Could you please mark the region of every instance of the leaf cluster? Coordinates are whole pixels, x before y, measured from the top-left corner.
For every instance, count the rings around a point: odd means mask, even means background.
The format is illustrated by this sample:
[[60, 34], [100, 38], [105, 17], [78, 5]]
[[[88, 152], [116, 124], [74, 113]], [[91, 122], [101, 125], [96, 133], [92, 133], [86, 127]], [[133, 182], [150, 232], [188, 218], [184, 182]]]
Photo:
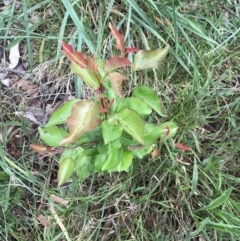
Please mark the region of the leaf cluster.
[[[114, 56], [106, 60], [86, 56], [82, 53], [74, 50], [71, 45], [62, 42], [63, 52], [71, 62], [71, 70], [78, 76], [88, 85], [96, 91], [94, 98], [86, 100], [76, 99], [67, 102], [52, 114], [47, 124], [43, 127], [38, 128], [41, 140], [48, 146], [31, 144], [31, 148], [40, 153], [53, 153], [60, 150], [62, 152], [59, 160], [58, 183], [59, 186], [66, 182], [74, 171], [82, 181], [93, 172], [104, 173], [104, 172], [127, 171], [131, 165], [134, 157], [142, 158], [153, 151], [156, 153], [156, 143], [158, 139], [167, 139], [173, 137], [177, 130], [176, 124], [171, 121], [155, 124], [148, 121], [151, 114], [154, 110], [158, 115], [163, 116], [161, 100], [153, 89], [147, 86], [139, 86], [134, 89], [130, 97], [124, 98], [122, 87], [123, 81], [128, 78], [124, 73], [125, 67], [130, 67], [135, 71], [147, 69], [158, 68], [168, 53], [169, 46], [152, 50], [139, 50], [134, 47], [125, 47], [124, 42], [124, 37], [110, 22], [109, 27], [116, 42], [116, 46], [121, 52], [121, 56]], [[136, 52], [133, 64], [126, 56], [128, 53]], [[159, 154], [152, 154], [155, 159]]]

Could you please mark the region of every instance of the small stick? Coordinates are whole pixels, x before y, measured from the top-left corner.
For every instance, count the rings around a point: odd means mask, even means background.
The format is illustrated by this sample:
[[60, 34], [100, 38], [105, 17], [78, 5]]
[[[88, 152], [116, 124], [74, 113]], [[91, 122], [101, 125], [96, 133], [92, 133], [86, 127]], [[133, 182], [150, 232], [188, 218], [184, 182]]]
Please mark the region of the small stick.
[[231, 14], [233, 15], [240, 20], [240, 17], [238, 16], [232, 11], [223, 4], [220, 5]]
[[1, 65], [1, 69], [5, 71], [11, 72], [17, 74], [21, 77], [23, 77], [27, 75], [28, 74], [24, 71], [16, 69], [6, 68], [8, 67], [2, 67]]

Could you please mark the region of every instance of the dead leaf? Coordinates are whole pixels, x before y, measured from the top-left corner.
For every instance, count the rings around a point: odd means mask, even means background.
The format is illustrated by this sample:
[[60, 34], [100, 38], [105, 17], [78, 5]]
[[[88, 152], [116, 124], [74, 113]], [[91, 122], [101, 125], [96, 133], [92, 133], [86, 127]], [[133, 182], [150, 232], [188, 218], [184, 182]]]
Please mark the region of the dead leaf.
[[53, 194], [50, 196], [50, 197], [53, 202], [54, 200], [54, 202], [59, 204], [62, 205], [67, 205], [68, 202], [62, 198], [57, 196]]
[[40, 121], [39, 123], [35, 117], [34, 117], [32, 113], [29, 112], [17, 111], [13, 113], [16, 115], [21, 116], [26, 118], [37, 124], [40, 124]]
[[[6, 139], [8, 136], [12, 131], [14, 127], [12, 126], [10, 126], [7, 131], [6, 135], [5, 136]], [[3, 143], [3, 136], [1, 132], [0, 135], [0, 143]]]
[[51, 147], [48, 147], [41, 144], [30, 144], [31, 149], [32, 149], [36, 152], [40, 154], [44, 153], [48, 151], [51, 151]]
[[5, 73], [0, 73], [0, 81], [4, 80], [7, 76], [7, 74]]
[[175, 146], [179, 149], [183, 150], [184, 151], [191, 151], [192, 149], [192, 148], [185, 145], [181, 143], [176, 143]]
[[47, 218], [45, 216], [41, 215], [37, 216], [37, 219], [44, 227], [49, 228], [51, 227], [51, 225]]
[[6, 6], [10, 5], [13, 1], [14, 0], [3, 0], [4, 5]]
[[24, 117], [28, 119], [37, 124], [42, 124], [44, 123], [45, 115], [46, 115], [44, 111], [40, 109], [36, 108], [31, 108], [27, 107], [25, 111], [17, 111], [13, 113], [16, 114], [16, 115]]
[[47, 104], [46, 107], [46, 114], [51, 114], [54, 110], [54, 109], [52, 105], [53, 104]]
[[7, 78], [3, 80], [0, 80], [2, 83], [4, 85], [8, 87], [9, 87], [11, 80], [8, 78]]
[[8, 67], [8, 68], [13, 69], [18, 65], [19, 60], [20, 56], [19, 49], [19, 43], [18, 43], [10, 49], [10, 52], [9, 57], [10, 63]]
[[69, 236], [68, 232], [59, 216], [58, 215], [55, 209], [53, 204], [51, 202], [49, 203], [50, 209], [50, 210], [53, 216], [56, 221], [56, 222], [59, 226], [63, 233], [67, 241], [70, 241], [71, 240]]
[[165, 132], [163, 133], [163, 137], [167, 137], [169, 135], [170, 131], [169, 127], [167, 125], [165, 128]]
[[151, 151], [151, 155], [152, 159], [154, 159], [160, 156], [160, 150], [158, 148], [154, 148], [152, 152]]
[[54, 16], [55, 12], [53, 8], [49, 7], [48, 9], [48, 13], [50, 16]]
[[21, 80], [18, 84], [18, 88], [20, 88], [24, 91], [28, 91], [31, 90], [36, 89], [39, 87], [35, 84], [33, 84], [31, 80], [28, 80], [25, 79]]

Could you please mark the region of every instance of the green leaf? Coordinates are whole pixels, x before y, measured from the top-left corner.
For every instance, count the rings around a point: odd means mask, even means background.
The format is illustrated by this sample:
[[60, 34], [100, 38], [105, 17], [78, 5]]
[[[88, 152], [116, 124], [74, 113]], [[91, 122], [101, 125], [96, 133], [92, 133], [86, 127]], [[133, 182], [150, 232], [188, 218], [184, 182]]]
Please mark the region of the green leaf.
[[100, 154], [104, 154], [107, 153], [107, 146], [105, 145], [103, 141], [102, 141], [98, 143], [97, 148], [97, 149]]
[[87, 132], [85, 133], [88, 139], [88, 140], [92, 142], [93, 141], [97, 141], [102, 138], [102, 133], [101, 126], [99, 125], [92, 130], [93, 131]]
[[73, 149], [72, 152], [72, 156], [70, 156], [74, 159], [76, 159], [80, 157], [78, 156], [83, 156], [84, 155], [84, 151], [86, 151], [81, 147], [77, 147]]
[[52, 125], [57, 125], [61, 124], [66, 123], [67, 119], [71, 114], [71, 109], [72, 111], [73, 104], [81, 100], [77, 99], [74, 99], [69, 101], [68, 101], [62, 106], [53, 113], [50, 118], [48, 122], [45, 126], [45, 127], [54, 126]]
[[90, 149], [86, 149], [84, 152], [84, 156], [85, 155], [88, 157], [94, 157], [99, 154], [98, 150], [95, 148], [88, 148]]
[[58, 183], [58, 187], [65, 183], [70, 177], [72, 174], [74, 170], [75, 164], [72, 158], [71, 157], [67, 157], [69, 158], [64, 159], [62, 163], [60, 163], [58, 172], [57, 177]]
[[49, 146], [54, 147], [58, 147], [60, 146], [60, 142], [64, 137], [68, 135], [68, 132], [62, 128], [60, 128], [56, 126], [48, 126], [50, 127], [46, 127], [42, 128], [40, 126], [38, 129], [40, 136], [41, 139]]
[[123, 151], [121, 147], [122, 145], [122, 144], [119, 138], [116, 140], [112, 142], [108, 145], [107, 158], [103, 164], [102, 169], [102, 171], [106, 170], [110, 170], [118, 166], [121, 161], [120, 157]]
[[[145, 146], [142, 146], [144, 147], [136, 148], [137, 149], [133, 150], [133, 154], [134, 156], [139, 158], [140, 159], [141, 159], [146, 155], [152, 152], [152, 151], [154, 147], [154, 145], [149, 145]], [[131, 145], [130, 148], [133, 148]]]
[[87, 162], [89, 158], [89, 157], [83, 154], [85, 153], [83, 151], [82, 154], [78, 156], [75, 160], [76, 166], [76, 170], [77, 170], [83, 166], [89, 162]]
[[98, 116], [100, 109], [99, 103], [91, 101], [92, 100], [83, 100], [74, 104], [73, 108], [72, 109], [71, 115], [67, 120], [67, 125], [68, 123], [70, 133], [63, 139], [62, 140], [60, 144], [62, 145], [67, 143], [68, 144], [75, 142], [80, 136], [86, 132], [91, 131], [95, 128], [97, 124]]
[[165, 122], [159, 125], [154, 124], [150, 123], [145, 123], [144, 132], [144, 137], [146, 144], [146, 145], [150, 145], [154, 144], [157, 139], [160, 138], [165, 140], [171, 138], [175, 135], [178, 128], [176, 124], [174, 122], [170, 121], [169, 122]]
[[80, 180], [81, 181], [85, 180], [86, 178], [90, 176], [90, 175], [94, 170], [95, 169], [93, 164], [92, 161], [93, 161], [92, 158], [88, 157], [86, 163], [87, 164], [85, 164], [76, 170], [76, 173]]
[[132, 109], [139, 113], [137, 114], [143, 115], [147, 115], [151, 114], [152, 110], [150, 106], [141, 100], [141, 99], [133, 97], [129, 97], [121, 101], [118, 107], [118, 111], [122, 110], [126, 108]]
[[79, 177], [80, 180], [83, 180], [90, 175], [94, 168], [92, 162], [94, 161], [93, 160], [98, 153], [99, 152], [95, 149], [89, 149], [85, 150], [81, 147], [77, 147], [74, 149], [68, 149], [63, 152], [61, 156], [59, 161], [61, 166], [61, 162], [62, 162], [67, 158], [72, 158], [75, 164], [75, 168], [76, 172]]
[[117, 170], [118, 172], [125, 171], [127, 172], [132, 163], [133, 157], [133, 153], [129, 151], [124, 150], [124, 151], [121, 157], [121, 161], [119, 165], [117, 166]]
[[129, 109], [126, 109], [122, 110], [115, 115], [116, 119], [117, 119], [124, 130], [128, 133], [137, 141], [142, 144], [144, 144], [144, 140], [143, 136], [144, 130], [144, 121], [136, 111]]
[[76, 74], [79, 77], [88, 85], [91, 87], [96, 90], [97, 89], [100, 87], [100, 80], [98, 78], [98, 73], [93, 72], [91, 69], [87, 68], [82, 68], [75, 63], [73, 61], [71, 64], [71, 68], [72, 72]]
[[227, 189], [227, 190], [223, 192], [223, 194], [211, 202], [206, 206], [201, 209], [201, 210], [205, 210], [207, 209], [209, 210], [214, 209], [227, 202], [227, 200], [228, 200], [231, 193], [233, 189], [234, 188], [231, 188]]
[[128, 135], [123, 135], [121, 138], [122, 145], [125, 147], [127, 147], [127, 149], [133, 153], [133, 156], [138, 158], [141, 159], [146, 155], [150, 153], [153, 149], [154, 147], [153, 143], [149, 144], [146, 144], [146, 141], [144, 137], [145, 143], [145, 145], [140, 144], [135, 141], [131, 138], [131, 136], [126, 133], [123, 133]]
[[105, 145], [115, 140], [121, 136], [122, 134], [123, 128], [120, 126], [115, 124], [109, 123], [109, 121], [108, 120], [104, 120], [101, 124], [102, 128], [102, 134]]
[[[88, 177], [95, 169], [94, 164], [95, 155], [90, 155], [89, 155], [88, 151], [85, 150], [83, 153], [82, 157], [79, 159], [76, 167], [76, 173], [81, 181], [82, 181]], [[94, 149], [91, 149], [91, 153], [93, 154], [92, 151]]]
[[65, 149], [62, 153], [59, 159], [59, 163], [62, 163], [64, 159], [65, 159], [72, 156], [72, 154], [73, 150], [71, 149]]
[[97, 155], [95, 160], [94, 162], [95, 168], [98, 172], [102, 172], [102, 168], [104, 164], [104, 163], [107, 159], [107, 153], [105, 153]]
[[133, 92], [132, 96], [140, 99], [148, 105], [160, 115], [162, 116], [166, 116], [162, 113], [162, 104], [160, 99], [156, 93], [156, 92], [151, 89], [150, 87], [146, 86], [138, 86]]
[[118, 166], [121, 161], [122, 160], [118, 157], [121, 156], [123, 150], [121, 149], [118, 150], [115, 150], [108, 153], [107, 158], [103, 164], [102, 169], [102, 171], [106, 170], [108, 171]]
[[127, 172], [132, 163], [133, 158], [133, 154], [132, 152], [127, 150], [123, 150], [123, 152], [122, 153], [118, 155], [119, 160], [120, 158], [120, 164], [119, 162], [118, 166], [113, 169], [109, 170], [109, 172], [119, 171], [117, 172], [125, 171]]
[[[123, 146], [128, 147], [132, 145], [139, 145], [139, 143], [137, 141], [133, 140], [132, 136], [127, 133], [128, 132], [123, 132], [123, 133], [121, 137], [121, 141]], [[141, 146], [143, 146], [142, 144]], [[144, 140], [145, 142], [145, 139]]]
[[169, 45], [168, 45], [164, 48], [160, 48], [153, 50], [141, 50], [136, 53], [134, 61], [134, 65], [133, 70], [135, 71], [148, 69], [153, 68], [159, 68], [160, 65], [163, 61], [167, 55], [169, 51]]
[[91, 160], [95, 156], [94, 153], [99, 153], [96, 150], [92, 149], [85, 150], [81, 147], [78, 147], [74, 149], [73, 149], [71, 158], [72, 157], [74, 160], [76, 165], [75, 170], [76, 168], [76, 171], [83, 166], [88, 163], [89, 159]]

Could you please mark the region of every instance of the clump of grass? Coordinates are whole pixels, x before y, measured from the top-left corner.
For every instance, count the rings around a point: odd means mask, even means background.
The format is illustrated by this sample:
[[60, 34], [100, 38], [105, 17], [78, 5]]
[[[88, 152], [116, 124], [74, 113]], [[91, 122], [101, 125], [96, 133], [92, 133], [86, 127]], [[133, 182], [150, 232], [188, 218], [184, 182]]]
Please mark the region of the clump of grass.
[[[31, 122], [14, 117], [11, 110], [17, 108], [17, 104], [12, 103], [12, 108], [2, 101], [6, 97], [1, 95], [2, 126], [3, 146], [0, 150], [1, 159], [0, 164], [5, 177], [1, 182], [1, 234], [3, 240], [170, 240], [239, 240], [240, 234], [239, 226], [240, 222], [239, 189], [239, 101], [238, 91], [240, 78], [239, 67], [239, 36], [238, 19], [231, 11], [237, 14], [237, 6], [232, 3], [222, 5], [209, 1], [190, 3], [179, 1], [167, 1], [163, 3], [152, 1], [128, 0], [120, 1], [112, 1], [92, 2], [82, 1], [74, 5], [69, 1], [62, 1], [57, 4], [51, 1], [35, 1], [30, 4], [25, 0], [23, 7], [18, 9], [13, 4], [10, 16], [5, 16], [5, 25], [1, 31], [2, 45], [10, 47], [14, 44], [12, 37], [14, 33], [15, 42], [20, 41], [28, 46], [29, 66], [38, 70], [35, 74], [45, 73], [45, 88], [40, 89], [42, 105], [46, 105], [44, 95], [50, 96], [70, 88], [72, 96], [76, 93], [86, 95], [79, 80], [74, 80], [64, 67], [64, 72], [58, 71], [57, 66], [63, 61], [57, 39], [71, 42], [79, 50], [92, 52], [97, 55], [105, 57], [115, 51], [111, 41], [104, 41], [109, 37], [106, 24], [111, 20], [126, 34], [125, 39], [128, 44], [141, 48], [154, 48], [170, 43], [172, 52], [161, 68], [154, 71], [143, 72], [140, 80], [131, 75], [133, 81], [126, 85], [126, 93], [130, 93], [133, 86], [142, 83], [152, 86], [162, 98], [167, 117], [156, 122], [172, 119], [180, 126], [175, 142], [181, 142], [192, 148], [191, 152], [177, 151], [171, 144], [161, 143], [161, 156], [154, 160], [150, 158], [134, 161], [134, 165], [128, 173], [102, 176], [93, 175], [83, 183], [78, 183], [74, 177], [68, 187], [56, 189], [56, 167], [54, 157], [40, 160], [28, 148], [29, 143], [35, 138], [35, 132]], [[17, 148], [21, 155], [14, 158], [7, 153], [7, 144], [11, 138], [6, 133], [10, 126], [20, 130], [21, 135], [28, 138], [21, 138]], [[67, 207], [57, 203], [50, 198], [52, 193], [68, 201]], [[42, 20], [28, 28], [20, 23], [32, 22], [31, 14], [38, 16]], [[37, 218], [41, 213], [51, 224], [50, 228], [40, 224]], [[55, 219], [49, 203], [54, 203], [55, 210], [64, 227]], [[51, 59], [56, 61], [47, 66], [46, 61]], [[54, 75], [48, 69], [53, 69], [55, 63], [56, 69]], [[48, 77], [54, 82], [48, 88]], [[55, 79], [60, 88], [54, 88]], [[28, 98], [21, 92], [22, 98]], [[48, 11], [54, 11], [53, 16]], [[11, 42], [8, 46], [7, 39]]]

